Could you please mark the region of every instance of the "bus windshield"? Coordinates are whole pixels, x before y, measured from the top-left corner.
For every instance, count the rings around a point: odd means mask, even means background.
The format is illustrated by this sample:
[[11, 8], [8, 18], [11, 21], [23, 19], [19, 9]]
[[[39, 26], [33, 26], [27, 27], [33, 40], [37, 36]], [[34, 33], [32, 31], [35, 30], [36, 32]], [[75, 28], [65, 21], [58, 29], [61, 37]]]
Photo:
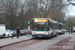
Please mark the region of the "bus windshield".
[[37, 31], [48, 31], [49, 30], [49, 26], [47, 22], [34, 22], [33, 27], [34, 30]]
[[59, 25], [59, 30], [64, 29], [66, 29], [65, 25], [61, 25], [60, 27]]
[[66, 29], [65, 25], [63, 25], [62, 24], [61, 29]]

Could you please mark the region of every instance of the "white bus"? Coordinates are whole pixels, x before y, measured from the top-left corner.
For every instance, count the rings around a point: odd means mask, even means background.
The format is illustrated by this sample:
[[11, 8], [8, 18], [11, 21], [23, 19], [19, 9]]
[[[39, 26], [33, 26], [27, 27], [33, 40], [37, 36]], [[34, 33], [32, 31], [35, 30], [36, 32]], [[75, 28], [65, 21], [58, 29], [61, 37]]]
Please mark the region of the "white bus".
[[33, 29], [32, 33], [32, 37], [36, 37], [34, 38], [41, 37], [50, 37], [57, 36], [58, 24], [58, 22], [50, 19], [48, 18], [33, 18], [31, 25], [32, 23], [32, 31]]
[[57, 24], [59, 25], [58, 34], [65, 34], [66, 30], [66, 28], [65, 24], [61, 23]]

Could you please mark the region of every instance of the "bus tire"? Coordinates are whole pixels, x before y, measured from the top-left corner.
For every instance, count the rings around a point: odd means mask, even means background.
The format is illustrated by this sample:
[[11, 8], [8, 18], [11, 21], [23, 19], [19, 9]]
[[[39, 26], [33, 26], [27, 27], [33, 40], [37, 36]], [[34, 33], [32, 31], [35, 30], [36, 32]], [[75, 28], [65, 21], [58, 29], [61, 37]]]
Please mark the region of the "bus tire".
[[56, 37], [58, 33], [56, 32], [55, 38]]
[[53, 37], [53, 33], [51, 33], [51, 39]]

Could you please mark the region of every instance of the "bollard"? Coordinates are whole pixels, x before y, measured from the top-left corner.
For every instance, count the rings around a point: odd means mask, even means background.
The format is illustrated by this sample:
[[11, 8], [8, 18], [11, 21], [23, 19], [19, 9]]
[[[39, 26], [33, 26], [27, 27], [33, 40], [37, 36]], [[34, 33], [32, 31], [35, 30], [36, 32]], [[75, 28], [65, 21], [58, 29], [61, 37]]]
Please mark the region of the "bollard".
[[27, 37], [30, 37], [30, 31], [27, 31]]
[[30, 34], [27, 34], [27, 37], [30, 37]]

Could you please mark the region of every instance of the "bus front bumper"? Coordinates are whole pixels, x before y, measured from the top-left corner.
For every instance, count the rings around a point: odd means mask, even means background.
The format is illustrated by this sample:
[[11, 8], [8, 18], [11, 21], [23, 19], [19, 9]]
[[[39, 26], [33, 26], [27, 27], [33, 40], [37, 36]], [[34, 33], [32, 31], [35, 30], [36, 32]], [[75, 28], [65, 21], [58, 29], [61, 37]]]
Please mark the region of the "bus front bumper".
[[32, 34], [32, 37], [52, 37], [51, 34], [46, 35], [44, 34]]
[[63, 32], [58, 32], [58, 35], [65, 33]]

